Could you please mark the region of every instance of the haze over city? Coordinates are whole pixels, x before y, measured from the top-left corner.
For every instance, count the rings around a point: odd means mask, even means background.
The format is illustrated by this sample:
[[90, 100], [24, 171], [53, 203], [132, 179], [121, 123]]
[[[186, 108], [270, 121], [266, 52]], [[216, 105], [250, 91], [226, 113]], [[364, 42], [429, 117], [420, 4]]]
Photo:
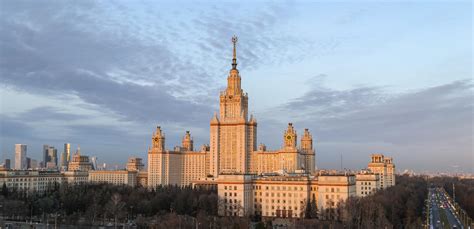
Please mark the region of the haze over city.
[[281, 146], [283, 132], [290, 121], [300, 133], [308, 127], [313, 135], [318, 168], [339, 168], [342, 154], [344, 167], [355, 169], [365, 167], [370, 154], [377, 153], [393, 156], [398, 170], [473, 172], [473, 107], [471, 2], [357, 3], [318, 3], [317, 8], [314, 4], [266, 3], [184, 4], [141, 2], [131, 4], [84, 1], [76, 2], [51, 1], [46, 4], [33, 4], [20, 1], [2, 1], [0, 22], [1, 158], [13, 158], [15, 143], [28, 144], [28, 156], [40, 159], [43, 143], [59, 147], [70, 141], [74, 151], [78, 144], [84, 153], [109, 164], [123, 164], [131, 154], [147, 159], [147, 149], [151, 144], [151, 134], [159, 124], [166, 133], [167, 146], [179, 145], [184, 132], [190, 129], [196, 146], [209, 143], [209, 121], [217, 108], [219, 92], [225, 87], [232, 54], [230, 39], [235, 33], [239, 38], [239, 69], [244, 90], [250, 94], [249, 111], [254, 113], [259, 123], [258, 140], [274, 150]]

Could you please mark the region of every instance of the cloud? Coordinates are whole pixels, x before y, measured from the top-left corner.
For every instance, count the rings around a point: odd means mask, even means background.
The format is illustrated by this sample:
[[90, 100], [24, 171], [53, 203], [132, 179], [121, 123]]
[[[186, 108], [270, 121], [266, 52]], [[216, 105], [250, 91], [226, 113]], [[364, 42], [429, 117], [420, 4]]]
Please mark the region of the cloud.
[[[316, 137], [317, 145], [322, 146], [326, 152], [322, 157], [330, 157], [332, 162], [339, 154], [336, 149], [343, 150], [348, 158], [356, 160], [361, 157], [367, 159], [369, 154], [378, 151], [392, 155], [398, 160], [403, 161], [402, 167], [413, 166], [420, 168], [426, 168], [433, 165], [422, 165], [423, 158], [428, 156], [430, 162], [440, 166], [445, 162], [444, 158], [448, 155], [456, 164], [462, 164], [464, 169], [472, 171], [474, 138], [473, 131], [473, 85], [472, 80], [461, 80], [438, 86], [427, 88], [417, 91], [394, 94], [387, 93], [383, 88], [371, 87], [362, 87], [346, 90], [337, 90], [321, 87], [314, 88], [301, 97], [289, 102], [278, 108], [282, 111], [288, 112], [291, 120], [301, 127], [309, 127]], [[410, 161], [410, 157], [417, 158]]]
[[[225, 5], [215, 6], [215, 12], [203, 8], [202, 14], [192, 13], [191, 9], [179, 7], [175, 11], [186, 16], [181, 18], [167, 15], [174, 8], [165, 11], [157, 5], [139, 4], [127, 6], [120, 2], [113, 4], [105, 4], [89, 1], [78, 3], [52, 1], [47, 3], [36, 4], [28, 1], [3, 3], [5, 15], [0, 20], [0, 47], [3, 57], [0, 63], [1, 83], [32, 93], [51, 96], [58, 96], [62, 94], [73, 94], [88, 103], [97, 105], [123, 116], [125, 120], [194, 123], [198, 121], [207, 121], [215, 107], [214, 98], [224, 82], [226, 72], [230, 67], [230, 59], [231, 47], [229, 39], [235, 33], [241, 33], [241, 39], [247, 39], [239, 50], [239, 61], [245, 62], [246, 69], [256, 68], [259, 64], [287, 60], [284, 56], [291, 57], [289, 47], [299, 47], [300, 42], [294, 37], [285, 37], [273, 38], [271, 31], [275, 25], [287, 15], [284, 5], [264, 5], [258, 10], [246, 7], [249, 13], [235, 17], [227, 17], [233, 10]], [[293, 50], [293, 56], [297, 55], [297, 50]], [[158, 10], [150, 12], [149, 7]]]

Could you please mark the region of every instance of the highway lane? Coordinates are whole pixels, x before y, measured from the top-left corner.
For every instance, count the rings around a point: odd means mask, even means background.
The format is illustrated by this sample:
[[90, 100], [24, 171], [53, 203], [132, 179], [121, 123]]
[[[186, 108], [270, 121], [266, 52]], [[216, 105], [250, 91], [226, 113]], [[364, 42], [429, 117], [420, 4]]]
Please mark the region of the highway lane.
[[447, 199], [443, 192], [436, 188], [432, 188], [434, 189], [430, 189], [430, 210], [431, 214], [430, 224], [430, 228], [463, 228], [456, 218], [454, 212]]

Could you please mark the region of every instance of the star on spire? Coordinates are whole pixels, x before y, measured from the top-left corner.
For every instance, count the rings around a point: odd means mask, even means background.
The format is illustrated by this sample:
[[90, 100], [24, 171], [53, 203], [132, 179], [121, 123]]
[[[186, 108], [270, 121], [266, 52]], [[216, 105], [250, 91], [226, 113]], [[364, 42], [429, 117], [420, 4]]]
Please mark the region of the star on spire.
[[237, 36], [234, 35], [232, 38], [233, 48], [233, 54], [232, 65], [232, 69], [236, 69], [237, 64], [236, 59], [236, 44], [238, 40]]

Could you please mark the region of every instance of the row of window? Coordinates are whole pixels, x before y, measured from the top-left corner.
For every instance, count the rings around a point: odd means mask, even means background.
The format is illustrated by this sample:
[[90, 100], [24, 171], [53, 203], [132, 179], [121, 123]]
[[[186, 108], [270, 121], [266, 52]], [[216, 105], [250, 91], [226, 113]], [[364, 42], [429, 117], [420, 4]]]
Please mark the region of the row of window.
[[56, 180], [61, 178], [59, 177], [55, 177], [51, 178], [47, 177], [43, 177], [39, 178], [9, 178], [8, 180], [9, 182], [16, 181], [39, 181]]
[[[298, 193], [276, 193], [276, 196], [278, 197], [282, 196], [283, 197], [289, 196], [287, 197], [297, 197], [298, 195]], [[272, 193], [265, 192], [265, 196], [268, 197], [270, 196], [273, 197], [275, 196], [275, 193], [272, 192]], [[262, 192], [254, 192], [255, 196], [262, 196]], [[299, 197], [303, 197], [303, 193], [299, 193]]]

